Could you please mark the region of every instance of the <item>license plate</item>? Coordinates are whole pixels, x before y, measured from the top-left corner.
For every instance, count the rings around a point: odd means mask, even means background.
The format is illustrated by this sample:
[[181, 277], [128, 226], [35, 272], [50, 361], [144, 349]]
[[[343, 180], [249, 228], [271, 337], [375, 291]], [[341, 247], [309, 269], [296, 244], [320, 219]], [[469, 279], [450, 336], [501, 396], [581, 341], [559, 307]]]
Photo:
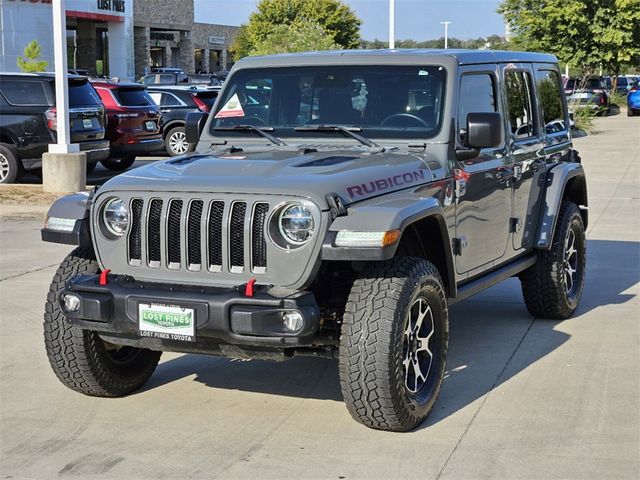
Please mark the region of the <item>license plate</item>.
[[193, 308], [185, 308], [180, 306], [154, 303], [139, 303], [138, 307], [140, 336], [144, 336], [169, 340], [186, 341], [195, 341], [195, 312]]
[[86, 129], [92, 129], [93, 127], [93, 123], [92, 119], [84, 119], [82, 120], [83, 128]]
[[155, 131], [157, 128], [156, 123], [152, 121], [146, 121], [145, 123], [145, 127], [147, 131]]

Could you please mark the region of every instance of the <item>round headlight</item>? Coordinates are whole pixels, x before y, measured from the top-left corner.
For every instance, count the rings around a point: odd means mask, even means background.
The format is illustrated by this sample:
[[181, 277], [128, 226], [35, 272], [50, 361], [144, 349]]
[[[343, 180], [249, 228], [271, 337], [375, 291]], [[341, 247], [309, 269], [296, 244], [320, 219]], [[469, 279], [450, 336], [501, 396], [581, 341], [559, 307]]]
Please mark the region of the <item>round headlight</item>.
[[116, 197], [107, 201], [103, 209], [103, 217], [104, 223], [109, 233], [118, 236], [122, 236], [125, 232], [129, 224], [129, 210], [126, 204], [121, 199]]
[[295, 203], [287, 206], [282, 209], [279, 219], [279, 226], [280, 232], [286, 240], [296, 245], [300, 245], [306, 243], [313, 235], [315, 225], [312, 213], [303, 205], [299, 203]]

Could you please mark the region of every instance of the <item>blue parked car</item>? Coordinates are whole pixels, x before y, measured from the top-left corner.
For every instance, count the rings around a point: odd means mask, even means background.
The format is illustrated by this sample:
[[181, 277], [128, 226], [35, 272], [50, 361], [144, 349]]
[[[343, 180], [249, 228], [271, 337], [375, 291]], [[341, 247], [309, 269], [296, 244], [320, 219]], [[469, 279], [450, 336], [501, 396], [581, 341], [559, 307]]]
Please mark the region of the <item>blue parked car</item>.
[[627, 96], [627, 115], [632, 116], [640, 114], [640, 81], [636, 81], [631, 88]]

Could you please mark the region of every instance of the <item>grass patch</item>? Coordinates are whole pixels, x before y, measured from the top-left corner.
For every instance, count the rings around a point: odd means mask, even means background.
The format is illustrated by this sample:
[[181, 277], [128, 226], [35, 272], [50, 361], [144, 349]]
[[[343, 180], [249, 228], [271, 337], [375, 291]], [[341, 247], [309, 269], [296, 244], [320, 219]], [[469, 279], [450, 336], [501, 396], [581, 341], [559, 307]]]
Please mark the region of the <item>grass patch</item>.
[[7, 205], [21, 205], [44, 206], [50, 205], [58, 198], [63, 195], [58, 193], [47, 193], [42, 191], [42, 185], [0, 185], [0, 204]]

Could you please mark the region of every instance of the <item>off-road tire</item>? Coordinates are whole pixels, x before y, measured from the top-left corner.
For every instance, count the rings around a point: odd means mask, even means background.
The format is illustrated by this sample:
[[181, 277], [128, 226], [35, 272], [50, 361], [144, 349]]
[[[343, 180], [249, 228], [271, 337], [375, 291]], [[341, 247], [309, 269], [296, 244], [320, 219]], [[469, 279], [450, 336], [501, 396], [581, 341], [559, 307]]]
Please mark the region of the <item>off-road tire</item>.
[[126, 170], [131, 167], [134, 163], [136, 159], [136, 155], [126, 157], [102, 160], [101, 163], [105, 168], [111, 171], [122, 171]]
[[[354, 282], [346, 306], [342, 327], [339, 357], [341, 390], [348, 410], [354, 419], [371, 428], [392, 431], [406, 431], [414, 429], [426, 419], [437, 399], [444, 378], [448, 338], [448, 310], [445, 292], [439, 272], [433, 264], [417, 257], [397, 257], [386, 262], [375, 263]], [[402, 363], [405, 333], [409, 312], [416, 299], [425, 297], [433, 313], [434, 339], [435, 347], [433, 357], [436, 363], [432, 363], [422, 393], [412, 395], [405, 386], [405, 369]]]
[[14, 146], [6, 143], [0, 143], [0, 170], [0, 184], [9, 184], [14, 183], [20, 179], [24, 174], [24, 168], [19, 158], [16, 150]]
[[[563, 201], [558, 218], [552, 245], [550, 250], [539, 251], [536, 264], [520, 274], [523, 296], [528, 311], [535, 317], [549, 319], [565, 319], [573, 315], [578, 306], [583, 291], [586, 265], [586, 240], [583, 220], [577, 205], [568, 201]], [[565, 274], [565, 243], [571, 230], [575, 236], [575, 246], [577, 251], [575, 288], [571, 292], [567, 291], [567, 282]]]
[[171, 146], [173, 137], [179, 135], [183, 137], [185, 136], [185, 126], [176, 126], [168, 131], [165, 137], [165, 149], [170, 156], [177, 156], [186, 154], [194, 151], [196, 145], [188, 144], [185, 151], [177, 151]]
[[107, 350], [108, 346], [95, 332], [84, 330], [72, 325], [64, 316], [59, 303], [59, 296], [67, 280], [78, 274], [96, 274], [99, 268], [92, 250], [77, 248], [63, 260], [53, 278], [47, 297], [44, 316], [44, 340], [47, 353], [52, 369], [61, 382], [69, 388], [89, 396], [108, 397], [117, 397], [126, 395], [140, 388], [150, 378], [158, 363], [162, 353], [149, 350], [130, 347], [121, 347], [128, 350]]

